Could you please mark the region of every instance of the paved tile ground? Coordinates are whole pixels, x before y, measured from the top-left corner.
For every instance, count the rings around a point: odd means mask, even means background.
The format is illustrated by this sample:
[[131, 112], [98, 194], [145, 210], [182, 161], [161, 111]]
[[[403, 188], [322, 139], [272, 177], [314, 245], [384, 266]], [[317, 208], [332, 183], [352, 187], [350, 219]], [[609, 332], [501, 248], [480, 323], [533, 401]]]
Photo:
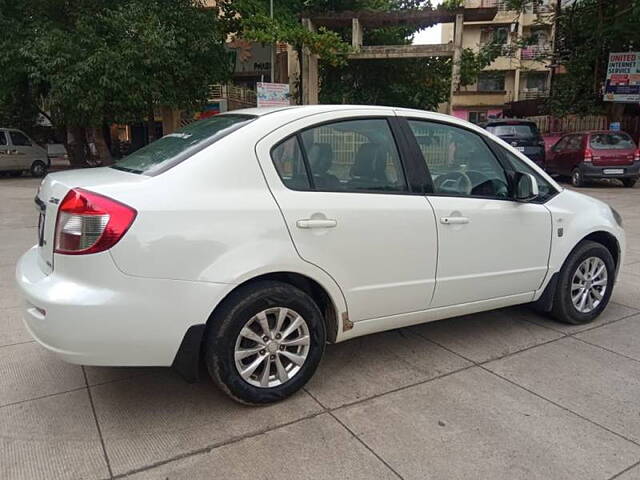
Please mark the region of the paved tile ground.
[[247, 408], [230, 401], [208, 382], [190, 386], [169, 369], [79, 367], [60, 362], [33, 342], [20, 321], [20, 300], [12, 278], [17, 257], [34, 242], [36, 221], [33, 200], [37, 179], [0, 179], [0, 480], [129, 478], [134, 479], [427, 479], [640, 479], [640, 188], [628, 189], [604, 183], [582, 190], [612, 204], [623, 215], [628, 236], [627, 256], [610, 305], [595, 323], [579, 327], [559, 324], [520, 306], [387, 332], [329, 347], [320, 369], [304, 390], [286, 402], [263, 408]]

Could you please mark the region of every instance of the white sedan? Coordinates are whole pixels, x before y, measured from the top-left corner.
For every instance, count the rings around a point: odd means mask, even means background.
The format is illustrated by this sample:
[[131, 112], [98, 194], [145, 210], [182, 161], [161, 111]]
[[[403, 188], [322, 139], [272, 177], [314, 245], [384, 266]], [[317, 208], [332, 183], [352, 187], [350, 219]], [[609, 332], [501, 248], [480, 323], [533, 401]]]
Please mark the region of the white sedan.
[[339, 342], [370, 333], [528, 302], [561, 321], [577, 324], [593, 321], [608, 304], [624, 250], [624, 234], [618, 212], [598, 200], [564, 189], [515, 149], [475, 125], [444, 115], [398, 108], [338, 105], [242, 110], [205, 119], [164, 137], [109, 167], [49, 174], [35, 196], [39, 214], [38, 243], [18, 261], [16, 279], [25, 299], [24, 321], [35, 340], [68, 362], [90, 365], [129, 366], [173, 366], [189, 379], [196, 379], [200, 366], [205, 364], [213, 380], [233, 398], [258, 405], [283, 399], [301, 388], [315, 372], [327, 342]]

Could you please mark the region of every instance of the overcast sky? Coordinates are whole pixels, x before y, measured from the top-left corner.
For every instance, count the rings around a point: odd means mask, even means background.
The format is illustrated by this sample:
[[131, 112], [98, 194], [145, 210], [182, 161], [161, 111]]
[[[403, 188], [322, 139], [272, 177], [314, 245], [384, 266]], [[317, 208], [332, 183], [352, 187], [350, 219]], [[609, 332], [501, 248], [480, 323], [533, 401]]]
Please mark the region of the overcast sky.
[[[414, 35], [413, 44], [437, 44], [441, 43], [441, 23], [434, 26], [424, 30], [419, 31]], [[438, 5], [442, 3], [442, 0], [432, 0], [433, 7], [437, 7]]]

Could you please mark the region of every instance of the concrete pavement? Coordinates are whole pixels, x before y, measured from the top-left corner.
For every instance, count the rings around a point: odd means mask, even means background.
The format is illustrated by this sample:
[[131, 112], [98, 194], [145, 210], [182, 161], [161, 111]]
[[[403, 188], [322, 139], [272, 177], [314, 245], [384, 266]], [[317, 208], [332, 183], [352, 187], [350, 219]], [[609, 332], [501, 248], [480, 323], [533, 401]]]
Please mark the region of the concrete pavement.
[[428, 479], [640, 479], [640, 188], [628, 189], [603, 183], [580, 191], [606, 200], [622, 213], [629, 241], [626, 261], [609, 307], [594, 324], [575, 327], [556, 323], [521, 306], [387, 332], [328, 347], [321, 369], [303, 391], [283, 403], [261, 408], [247, 408], [229, 400], [208, 382], [190, 386], [169, 369], [81, 367], [62, 363], [33, 342], [23, 327], [13, 275], [16, 258], [35, 242], [37, 220], [33, 200], [38, 180], [0, 178], [0, 479], [90, 479], [119, 478], [146, 479]]

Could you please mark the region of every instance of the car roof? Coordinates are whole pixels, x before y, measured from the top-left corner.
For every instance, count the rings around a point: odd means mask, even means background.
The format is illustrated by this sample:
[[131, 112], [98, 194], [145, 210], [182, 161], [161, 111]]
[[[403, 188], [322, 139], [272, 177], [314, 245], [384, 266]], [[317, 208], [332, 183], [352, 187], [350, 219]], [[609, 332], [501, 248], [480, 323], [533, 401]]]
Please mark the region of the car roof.
[[338, 110], [342, 111], [347, 110], [359, 110], [371, 108], [372, 109], [384, 109], [392, 113], [395, 109], [395, 107], [371, 105], [359, 105], [327, 104], [321, 105], [298, 105], [274, 107], [259, 107], [240, 109], [223, 113], [226, 114], [243, 114], [256, 116], [260, 117], [278, 112], [298, 113], [301, 116], [305, 116], [311, 113], [318, 113], [329, 112]]

